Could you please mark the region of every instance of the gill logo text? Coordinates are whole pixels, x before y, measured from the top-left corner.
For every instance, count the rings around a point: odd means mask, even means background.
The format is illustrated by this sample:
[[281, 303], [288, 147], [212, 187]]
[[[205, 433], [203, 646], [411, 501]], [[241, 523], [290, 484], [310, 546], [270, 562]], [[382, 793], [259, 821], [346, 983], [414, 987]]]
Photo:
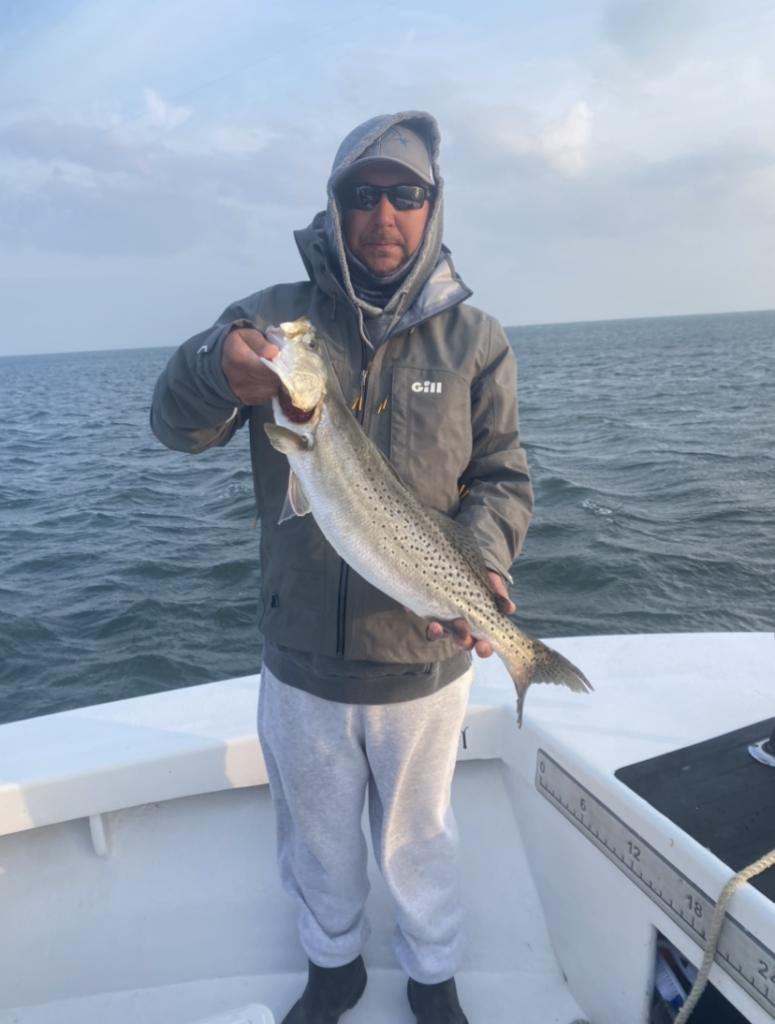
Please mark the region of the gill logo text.
[[442, 389], [442, 382], [433, 383], [429, 381], [424, 382], [414, 382], [411, 386], [411, 390], [416, 393], [441, 393]]

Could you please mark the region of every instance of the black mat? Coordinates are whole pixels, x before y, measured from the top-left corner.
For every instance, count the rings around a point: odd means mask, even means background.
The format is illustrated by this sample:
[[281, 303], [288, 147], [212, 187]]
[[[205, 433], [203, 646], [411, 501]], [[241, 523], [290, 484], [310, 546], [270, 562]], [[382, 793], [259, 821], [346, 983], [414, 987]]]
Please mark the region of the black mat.
[[[775, 728], [775, 717], [692, 746], [619, 769], [615, 776], [736, 872], [775, 848], [775, 768], [758, 763], [748, 753], [749, 744], [770, 736]], [[775, 903], [775, 866], [753, 879], [750, 883]]]

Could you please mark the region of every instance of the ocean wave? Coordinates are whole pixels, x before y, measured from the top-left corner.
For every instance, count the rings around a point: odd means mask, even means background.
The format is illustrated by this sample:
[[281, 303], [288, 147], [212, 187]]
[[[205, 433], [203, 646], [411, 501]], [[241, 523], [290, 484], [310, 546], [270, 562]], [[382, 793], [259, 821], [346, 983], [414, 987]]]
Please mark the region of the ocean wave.
[[[775, 313], [508, 329], [519, 364], [521, 427], [536, 494], [536, 514], [513, 572], [517, 623], [533, 635], [548, 637], [589, 634], [773, 629], [772, 580], [775, 569], [775, 488], [771, 485], [775, 450]], [[258, 671], [263, 646], [255, 626], [261, 524], [257, 527], [246, 429], [226, 447], [194, 457], [162, 449], [149, 432], [148, 409], [154, 382], [170, 354], [166, 349], [0, 359], [0, 422], [5, 442], [0, 449], [0, 719], [7, 720]], [[35, 409], [28, 396], [46, 394], [45, 406]]]

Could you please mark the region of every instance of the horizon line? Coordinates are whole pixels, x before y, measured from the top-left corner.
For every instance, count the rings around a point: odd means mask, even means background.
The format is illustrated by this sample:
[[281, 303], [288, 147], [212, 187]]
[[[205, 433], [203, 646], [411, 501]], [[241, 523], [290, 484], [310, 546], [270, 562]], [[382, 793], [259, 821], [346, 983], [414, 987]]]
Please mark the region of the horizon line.
[[[775, 308], [769, 309], [736, 310], [712, 313], [661, 314], [652, 316], [616, 317], [582, 320], [569, 320], [538, 322], [519, 324], [502, 325], [504, 332], [543, 327], [565, 327], [582, 325], [630, 323], [648, 320], [665, 320], [756, 315], [775, 312]], [[26, 353], [22, 352], [8, 353], [0, 353], [0, 358], [26, 358], [35, 356], [142, 351], [155, 351], [161, 349], [176, 350], [183, 342], [176, 345], [148, 345], [126, 346], [119, 348], [95, 348], [55, 350]]]

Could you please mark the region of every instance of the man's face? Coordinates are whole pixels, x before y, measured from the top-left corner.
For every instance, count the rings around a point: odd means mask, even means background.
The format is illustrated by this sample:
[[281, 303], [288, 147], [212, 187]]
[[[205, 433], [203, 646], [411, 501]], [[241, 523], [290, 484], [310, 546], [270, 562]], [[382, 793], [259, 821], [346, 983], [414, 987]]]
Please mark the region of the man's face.
[[[344, 235], [350, 250], [374, 275], [389, 275], [402, 266], [416, 250], [421, 242], [430, 211], [430, 203], [427, 199], [420, 210], [395, 210], [384, 193], [373, 210], [344, 209]], [[410, 171], [389, 163], [374, 163], [353, 171], [347, 180], [351, 185], [366, 184], [385, 187], [396, 185], [426, 185], [421, 179]]]

